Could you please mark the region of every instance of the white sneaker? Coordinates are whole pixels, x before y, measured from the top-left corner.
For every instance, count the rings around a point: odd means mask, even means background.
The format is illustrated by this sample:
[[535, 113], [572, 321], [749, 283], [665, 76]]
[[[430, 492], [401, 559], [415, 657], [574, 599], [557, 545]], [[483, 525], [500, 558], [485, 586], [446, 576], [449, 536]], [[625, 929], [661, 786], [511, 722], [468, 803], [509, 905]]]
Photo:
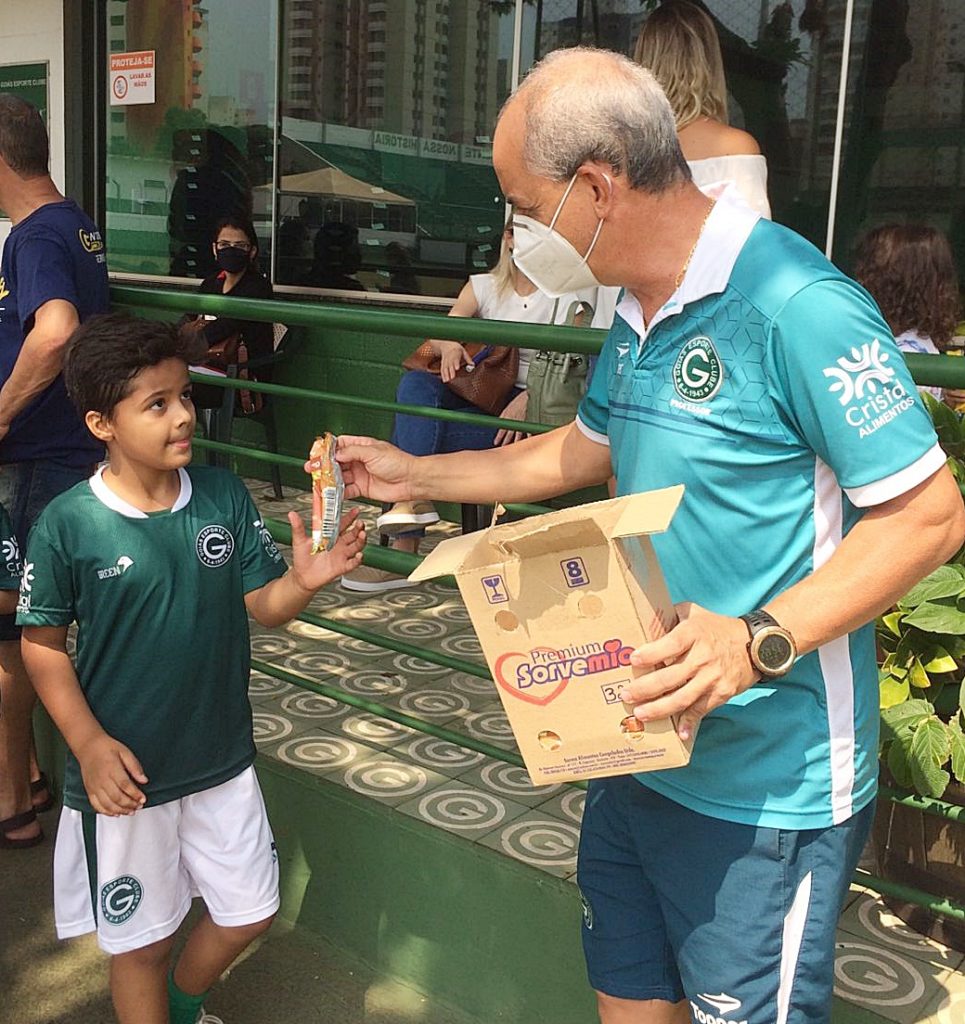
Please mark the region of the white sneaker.
[[439, 516], [431, 502], [398, 502], [378, 517], [376, 522], [377, 528], [382, 534], [393, 535], [406, 532], [439, 522]]
[[343, 575], [341, 579], [341, 586], [345, 589], [351, 591], [372, 593], [386, 591], [408, 587], [412, 585], [406, 577], [385, 570], [363, 565], [352, 571]]

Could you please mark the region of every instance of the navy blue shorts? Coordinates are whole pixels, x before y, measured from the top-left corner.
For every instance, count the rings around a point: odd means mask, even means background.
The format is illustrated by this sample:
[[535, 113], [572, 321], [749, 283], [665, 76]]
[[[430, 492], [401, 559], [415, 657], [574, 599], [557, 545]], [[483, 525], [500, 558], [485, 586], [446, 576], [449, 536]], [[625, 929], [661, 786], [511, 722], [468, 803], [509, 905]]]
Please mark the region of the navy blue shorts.
[[830, 1021], [836, 926], [849, 883], [872, 824], [873, 802], [844, 823], [829, 828], [797, 831], [764, 828], [709, 818], [663, 797], [630, 776], [590, 781], [580, 845], [578, 879], [584, 905], [583, 942], [590, 984], [599, 992], [624, 999], [677, 1001], [687, 998], [694, 1021], [703, 1024], [819, 1024]]
[[[79, 469], [44, 460], [34, 460], [0, 466], [0, 502], [6, 509], [20, 548], [21, 556], [25, 555], [28, 535], [34, 523], [48, 503], [56, 496], [90, 476], [94, 467]], [[0, 615], [0, 642], [19, 640], [20, 628], [15, 625], [15, 614]]]

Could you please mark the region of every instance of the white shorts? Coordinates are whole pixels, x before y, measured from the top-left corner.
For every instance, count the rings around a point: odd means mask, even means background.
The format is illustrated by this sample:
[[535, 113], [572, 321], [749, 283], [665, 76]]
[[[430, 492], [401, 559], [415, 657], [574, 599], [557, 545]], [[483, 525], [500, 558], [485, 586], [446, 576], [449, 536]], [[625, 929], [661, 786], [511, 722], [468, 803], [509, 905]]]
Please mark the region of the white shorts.
[[228, 782], [177, 800], [142, 809], [129, 816], [111, 817], [63, 808], [54, 854], [54, 898], [57, 935], [63, 939], [97, 930], [99, 947], [111, 954], [126, 953], [173, 935], [187, 914], [194, 895], [202, 897], [215, 924], [228, 927], [254, 924], [274, 914], [279, 906], [277, 853], [254, 769], [250, 767]]

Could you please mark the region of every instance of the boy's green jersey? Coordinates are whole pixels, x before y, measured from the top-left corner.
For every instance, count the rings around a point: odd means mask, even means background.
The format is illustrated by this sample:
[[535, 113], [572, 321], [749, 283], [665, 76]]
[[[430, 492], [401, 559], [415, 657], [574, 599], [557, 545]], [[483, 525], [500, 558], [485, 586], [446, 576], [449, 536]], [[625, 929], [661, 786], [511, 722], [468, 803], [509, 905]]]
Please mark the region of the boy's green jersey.
[[[227, 470], [193, 466], [180, 472], [181, 492], [172, 510], [149, 515], [131, 506], [111, 492], [99, 474], [54, 499], [43, 512], [29, 538], [17, 621], [24, 626], [65, 626], [77, 620], [76, 671], [87, 702], [102, 728], [136, 754], [149, 780], [142, 788], [153, 806], [226, 782], [252, 763], [255, 755], [247, 690], [250, 662], [249, 635], [244, 595], [283, 574], [286, 566], [241, 481]], [[75, 758], [68, 754], [64, 804], [78, 810], [91, 810]]]

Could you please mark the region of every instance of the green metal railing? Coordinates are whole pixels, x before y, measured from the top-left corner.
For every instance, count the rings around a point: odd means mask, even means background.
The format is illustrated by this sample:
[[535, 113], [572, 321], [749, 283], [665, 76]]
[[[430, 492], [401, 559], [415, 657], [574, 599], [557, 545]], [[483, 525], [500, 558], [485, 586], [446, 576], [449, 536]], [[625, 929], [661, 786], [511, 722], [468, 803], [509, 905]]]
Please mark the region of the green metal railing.
[[[299, 302], [241, 299], [168, 290], [115, 286], [110, 290], [114, 305], [176, 312], [229, 313], [235, 318], [415, 338], [435, 337], [459, 341], [496, 343], [556, 351], [595, 354], [600, 350], [603, 332], [596, 330], [494, 322], [415, 312]], [[205, 376], [196, 379], [227, 388], [252, 390], [275, 396], [391, 412], [540, 433], [553, 429], [542, 424], [436, 409], [428, 409], [387, 401], [305, 388]], [[517, 753], [453, 731], [256, 658], [251, 667], [265, 674], [424, 733], [482, 753], [495, 760], [522, 767], [524, 763]], [[306, 611], [296, 617], [299, 621], [479, 678], [492, 680], [488, 669], [478, 662], [434, 651]], [[965, 922], [965, 905], [858, 870], [855, 882], [954, 920]], [[905, 355], [916, 384], [965, 389], [965, 357]], [[882, 786], [881, 798], [953, 822], [965, 821], [965, 808]], [[200, 448], [276, 465], [302, 468], [305, 459], [197, 437], [195, 444]], [[365, 564], [407, 575], [421, 560], [418, 556], [368, 545], [364, 555]], [[278, 543], [291, 543], [288, 523], [266, 518], [266, 525]], [[550, 510], [541, 505], [519, 504], [506, 507], [524, 514], [537, 514]]]

